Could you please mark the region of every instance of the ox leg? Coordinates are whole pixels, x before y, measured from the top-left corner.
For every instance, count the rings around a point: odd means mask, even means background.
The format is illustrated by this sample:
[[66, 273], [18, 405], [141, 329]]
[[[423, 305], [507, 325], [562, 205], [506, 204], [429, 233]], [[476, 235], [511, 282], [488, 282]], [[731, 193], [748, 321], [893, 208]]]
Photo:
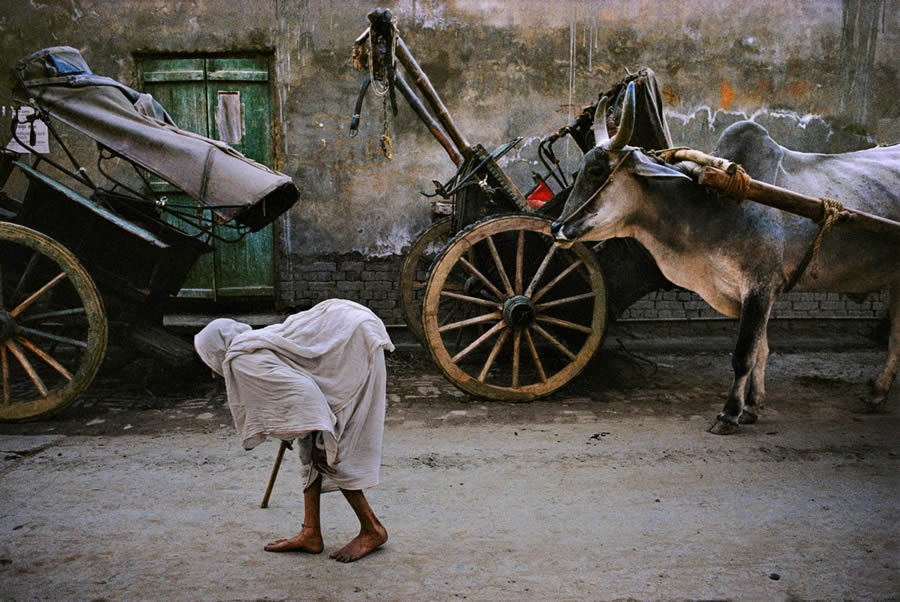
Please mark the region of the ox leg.
[[739, 417], [739, 424], [752, 424], [756, 423], [765, 401], [765, 373], [770, 350], [767, 338], [767, 322], [762, 331], [760, 343], [755, 364], [750, 377], [748, 390], [743, 410]]
[[[734, 375], [728, 398], [722, 411], [708, 430], [714, 434], [726, 435], [736, 432], [751, 386], [751, 378], [759, 361], [767, 358], [767, 346], [766, 328], [774, 296], [755, 292], [745, 298], [742, 305], [738, 339], [732, 358], [732, 364]], [[764, 377], [764, 366], [759, 373], [760, 382]]]
[[869, 404], [870, 411], [876, 411], [881, 408], [886, 399], [900, 366], [900, 282], [894, 282], [890, 288], [889, 316], [890, 322], [890, 333], [888, 349], [888, 357], [880, 374], [873, 383]]

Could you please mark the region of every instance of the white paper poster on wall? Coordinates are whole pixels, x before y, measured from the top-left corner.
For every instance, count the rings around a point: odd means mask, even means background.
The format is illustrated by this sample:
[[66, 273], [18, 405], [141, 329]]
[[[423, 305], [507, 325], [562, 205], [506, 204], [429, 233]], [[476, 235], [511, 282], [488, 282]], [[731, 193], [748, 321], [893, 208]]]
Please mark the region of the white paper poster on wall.
[[[49, 153], [49, 138], [47, 125], [40, 119], [29, 119], [35, 112], [34, 108], [29, 106], [22, 106], [17, 109], [11, 109], [11, 115], [16, 124], [15, 136], [11, 138], [5, 149], [17, 153], [29, 153], [33, 151], [42, 154]], [[19, 140], [30, 148], [24, 146], [18, 142]]]

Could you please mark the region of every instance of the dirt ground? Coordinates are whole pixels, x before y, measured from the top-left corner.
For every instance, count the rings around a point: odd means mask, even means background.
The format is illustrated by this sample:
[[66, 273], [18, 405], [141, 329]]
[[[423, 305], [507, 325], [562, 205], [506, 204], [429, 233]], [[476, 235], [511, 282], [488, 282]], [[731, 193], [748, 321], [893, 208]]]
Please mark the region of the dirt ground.
[[886, 355], [884, 346], [866, 337], [773, 338], [768, 376], [769, 404], [760, 422], [726, 438], [705, 433], [722, 404], [730, 379], [729, 340], [722, 338], [646, 338], [623, 332], [610, 337], [582, 376], [549, 399], [521, 405], [474, 399], [449, 385], [421, 350], [409, 345], [389, 357], [388, 407], [381, 485], [366, 494], [390, 533], [384, 548], [356, 563], [344, 566], [326, 557], [355, 534], [355, 519], [338, 493], [322, 498], [326, 555], [275, 555], [261, 551], [267, 541], [297, 532], [303, 516], [297, 457], [286, 457], [268, 509], [259, 506], [278, 445], [269, 441], [249, 453], [240, 450], [220, 386], [200, 370], [178, 375], [141, 362], [108, 370], [76, 405], [51, 420], [0, 427], [0, 584], [0, 597], [7, 599], [832, 599], [895, 599], [900, 597], [900, 488], [897, 387], [883, 413], [862, 414], [859, 398]]

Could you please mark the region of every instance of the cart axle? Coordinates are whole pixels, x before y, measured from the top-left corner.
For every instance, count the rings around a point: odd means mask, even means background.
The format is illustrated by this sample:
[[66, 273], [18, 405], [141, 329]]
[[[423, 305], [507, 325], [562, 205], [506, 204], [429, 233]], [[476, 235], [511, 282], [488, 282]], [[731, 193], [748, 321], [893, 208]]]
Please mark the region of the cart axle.
[[12, 339], [15, 335], [17, 331], [17, 326], [15, 320], [6, 310], [0, 309], [0, 344]]
[[523, 328], [528, 326], [534, 322], [537, 312], [530, 298], [522, 295], [517, 295], [505, 300], [502, 312], [503, 320], [513, 328]]

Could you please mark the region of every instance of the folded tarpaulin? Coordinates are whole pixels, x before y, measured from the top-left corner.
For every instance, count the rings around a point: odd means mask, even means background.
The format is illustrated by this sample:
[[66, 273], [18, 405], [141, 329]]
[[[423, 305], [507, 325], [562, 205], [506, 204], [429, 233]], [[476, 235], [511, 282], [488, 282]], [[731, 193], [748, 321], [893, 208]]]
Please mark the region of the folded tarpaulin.
[[619, 119], [625, 93], [629, 83], [635, 82], [635, 120], [630, 145], [646, 149], [660, 150], [673, 147], [672, 140], [664, 115], [662, 96], [654, 72], [649, 68], [644, 67], [635, 73], [628, 75], [609, 91], [602, 94], [610, 97], [609, 110], [613, 119], [607, 123], [608, 131], [612, 134]]
[[212, 210], [222, 222], [233, 219], [255, 230], [262, 228], [291, 207], [298, 199], [299, 191], [290, 177], [251, 160], [225, 143], [177, 128], [166, 112], [150, 95], [140, 93], [110, 78], [93, 74], [77, 49], [61, 46], [38, 51], [19, 61], [14, 69], [22, 92], [53, 117], [85, 134], [111, 150], [177, 187]]

